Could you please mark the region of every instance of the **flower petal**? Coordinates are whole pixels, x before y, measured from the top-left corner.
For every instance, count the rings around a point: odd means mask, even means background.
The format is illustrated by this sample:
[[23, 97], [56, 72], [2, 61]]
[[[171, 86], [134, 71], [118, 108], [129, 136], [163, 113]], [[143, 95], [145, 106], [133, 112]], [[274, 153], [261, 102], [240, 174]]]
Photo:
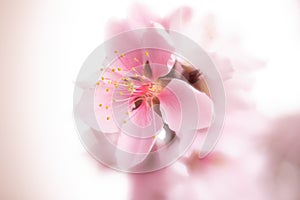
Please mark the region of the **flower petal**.
[[147, 57], [143, 59], [147, 61], [148, 61], [151, 68], [152, 74], [151, 80], [156, 80], [160, 77], [162, 77], [168, 74], [174, 65], [175, 64], [175, 60], [173, 58], [171, 53], [163, 50], [155, 49], [150, 49], [146, 51], [147, 53]]
[[95, 115], [97, 122], [98, 120], [99, 128], [100, 130], [105, 133], [110, 133], [117, 132], [118, 130], [118, 126], [117, 128], [115, 121], [114, 123], [112, 108], [111, 110], [113, 99], [113, 94], [115, 90], [114, 85], [105, 83], [102, 82], [94, 91], [94, 110], [93, 114]]
[[[177, 79], [170, 80], [170, 82], [158, 96], [160, 101], [160, 106], [162, 113], [163, 118], [172, 130], [177, 131], [185, 129], [199, 129], [203, 128], [208, 127], [211, 121], [212, 115], [212, 103], [207, 95], [194, 89], [192, 86], [185, 82]], [[195, 127], [191, 127], [191, 123], [197, 126]], [[195, 120], [196, 117], [197, 123], [193, 123]], [[197, 105], [193, 104], [194, 101]]]
[[78, 115], [87, 126], [92, 128], [98, 131], [100, 130], [99, 125], [96, 119], [94, 112], [94, 101], [93, 103], [94, 93], [95, 89], [93, 88], [87, 88], [89, 89], [85, 89], [78, 104], [77, 105], [74, 111], [75, 115]]
[[137, 138], [129, 136], [126, 134], [122, 132], [119, 135], [117, 143], [117, 147], [127, 152], [134, 153], [149, 153], [151, 150], [155, 142], [155, 137], [147, 138]]

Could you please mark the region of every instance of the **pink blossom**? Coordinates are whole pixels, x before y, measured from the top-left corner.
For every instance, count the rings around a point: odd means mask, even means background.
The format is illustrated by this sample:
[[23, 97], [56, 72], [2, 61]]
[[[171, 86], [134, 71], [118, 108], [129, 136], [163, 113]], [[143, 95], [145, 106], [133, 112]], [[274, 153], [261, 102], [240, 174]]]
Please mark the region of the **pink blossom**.
[[[107, 35], [111, 36], [137, 28], [158, 27], [166, 30], [164, 34], [146, 35], [134, 35], [122, 44], [113, 44], [108, 51], [116, 51], [118, 59], [108, 67], [104, 69], [93, 95], [95, 95], [94, 110], [97, 121], [92, 123], [85, 118], [94, 127], [105, 133], [108, 139], [116, 146], [126, 151], [136, 153], [148, 153], [156, 150], [174, 138], [184, 137], [179, 133], [182, 128], [187, 129], [191, 128], [188, 123], [182, 123], [182, 119], [188, 119], [195, 118], [199, 119], [197, 130], [197, 138], [189, 150], [180, 160], [170, 167], [151, 173], [129, 176], [132, 184], [132, 199], [159, 199], [164, 200], [173, 199], [236, 199], [247, 194], [248, 190], [252, 192], [254, 199], [263, 199], [260, 191], [253, 187], [253, 183], [258, 180], [247, 167], [247, 158], [241, 154], [246, 152], [256, 160], [254, 151], [249, 151], [250, 144], [242, 139], [239, 135], [243, 134], [251, 141], [253, 133], [258, 133], [262, 125], [255, 127], [251, 122], [263, 118], [252, 110], [253, 106], [246, 93], [251, 89], [251, 80], [249, 76], [253, 69], [259, 68], [264, 63], [253, 58], [244, 52], [237, 38], [224, 38], [215, 25], [216, 19], [209, 15], [200, 28], [198, 40], [208, 53], [216, 65], [224, 82], [227, 99], [227, 120], [224, 127], [224, 133], [226, 137], [216, 148], [216, 152], [203, 159], [199, 159], [199, 153], [212, 116], [209, 90], [201, 73], [191, 66], [183, 59], [174, 56], [173, 53], [150, 49], [138, 50], [126, 53], [118, 52], [118, 45], [125, 45], [129, 43], [144, 44], [150, 42], [159, 42], [173, 48], [168, 35], [168, 29], [175, 30], [185, 33], [187, 26], [192, 15], [192, 9], [187, 7], [180, 8], [163, 18], [157, 16], [143, 6], [136, 4], [125, 20], [113, 20], [108, 23]], [[195, 105], [189, 105], [190, 100], [183, 95], [186, 90], [192, 91], [197, 100], [198, 107], [200, 111], [200, 115], [182, 115], [182, 110], [192, 110]], [[160, 140], [159, 134], [162, 129], [168, 130], [169, 134], [164, 140]], [[230, 183], [237, 192], [228, 192], [224, 187], [223, 183]], [[132, 137], [128, 135], [141, 135], [146, 138], [141, 139]], [[145, 158], [133, 162], [132, 166], [138, 165]], [[239, 155], [232, 155], [232, 151], [236, 152], [239, 148]], [[149, 133], [155, 137], [147, 137]], [[237, 175], [236, 180], [231, 178]], [[241, 180], [246, 186], [241, 185]], [[117, 112], [113, 109], [113, 107], [117, 108]]]
[[[88, 88], [85, 92], [90, 94], [83, 95], [81, 102], [78, 107], [80, 114], [85, 122], [92, 128], [105, 134], [108, 140], [118, 148], [124, 151], [132, 153], [148, 153], [156, 150], [161, 146], [165, 145], [171, 140], [158, 138], [159, 134], [164, 128], [165, 138], [184, 137], [182, 131], [208, 128], [212, 117], [212, 105], [205, 82], [200, 72], [193, 67], [186, 64], [170, 52], [156, 49], [148, 49], [136, 50], [124, 53], [118, 51], [118, 45], [125, 45], [129, 42], [144, 45], [148, 43], [162, 43], [172, 49], [172, 42], [168, 36], [167, 31], [154, 33], [145, 31], [143, 35], [133, 35], [121, 44], [112, 44], [108, 50], [114, 52], [117, 58], [115, 61], [107, 66], [99, 68], [101, 74], [95, 88]], [[94, 98], [94, 111], [84, 109], [86, 95], [90, 97], [93, 92]], [[191, 97], [186, 93], [192, 93], [197, 103], [196, 105], [190, 104]], [[196, 119], [197, 123], [196, 127], [192, 127], [189, 123], [190, 119]], [[132, 161], [131, 168], [143, 161], [144, 158], [138, 160]], [[121, 166], [124, 159], [116, 153], [116, 158]], [[162, 28], [158, 23], [152, 23], [153, 26]]]

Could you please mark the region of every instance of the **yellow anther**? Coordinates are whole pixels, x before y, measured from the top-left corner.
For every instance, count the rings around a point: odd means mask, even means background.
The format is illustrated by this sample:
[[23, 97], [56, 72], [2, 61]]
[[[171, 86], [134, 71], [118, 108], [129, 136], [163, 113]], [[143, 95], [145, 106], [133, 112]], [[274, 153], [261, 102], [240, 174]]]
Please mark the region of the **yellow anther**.
[[96, 84], [97, 85], [99, 86], [100, 84], [99, 80]]
[[125, 79], [127, 82], [129, 80], [127, 76]]
[[145, 54], [148, 58], [149, 56], [149, 52], [147, 51], [146, 50]]
[[114, 53], [118, 53], [118, 50], [115, 50]]
[[101, 78], [101, 80], [104, 80], [105, 79], [103, 75]]
[[135, 75], [135, 77], [138, 77], [139, 76], [136, 72]]
[[124, 53], [122, 53], [121, 52], [120, 57], [124, 57]]
[[109, 109], [109, 106], [104, 107], [107, 109]]
[[100, 102], [99, 107], [102, 107], [102, 104]]
[[121, 91], [118, 93], [121, 95], [123, 95], [123, 92]]
[[115, 68], [112, 68], [112, 72], [115, 72]]
[[115, 88], [118, 88], [119, 85], [116, 81], [114, 84]]
[[109, 92], [109, 88], [106, 88], [106, 92]]
[[124, 125], [127, 121], [125, 120], [123, 121]]
[[129, 115], [129, 112], [127, 110], [126, 115]]
[[133, 67], [132, 66], [132, 71], [136, 71], [137, 70]]
[[123, 69], [119, 67], [119, 68], [116, 69], [119, 71], [121, 71]]
[[101, 68], [100, 67], [100, 71], [103, 71], [105, 69]]
[[107, 80], [109, 81], [106, 83], [111, 84], [112, 83], [111, 80]]
[[108, 120], [110, 120], [110, 117], [108, 116], [105, 118]]
[[142, 75], [142, 79], [145, 79], [147, 77], [144, 75]]

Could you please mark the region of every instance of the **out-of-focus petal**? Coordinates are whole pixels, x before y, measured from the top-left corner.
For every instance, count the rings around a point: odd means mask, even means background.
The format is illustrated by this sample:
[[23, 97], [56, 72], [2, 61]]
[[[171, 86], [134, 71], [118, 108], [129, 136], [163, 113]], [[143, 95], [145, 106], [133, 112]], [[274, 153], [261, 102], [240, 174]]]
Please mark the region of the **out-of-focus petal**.
[[234, 70], [233, 66], [231, 62], [227, 57], [223, 57], [220, 55], [216, 53], [210, 53], [210, 55], [214, 63], [218, 68], [223, 80], [225, 81], [231, 78], [232, 78]]
[[98, 131], [100, 130], [99, 127], [98, 123], [95, 116], [94, 109], [94, 104], [93, 100], [95, 88], [89, 88], [89, 89], [85, 89], [85, 90], [82, 95], [80, 100], [74, 111], [76, 115], [80, 116], [80, 117], [86, 125]]
[[171, 14], [163, 19], [161, 23], [166, 29], [177, 30], [179, 30], [183, 28], [183, 26], [186, 26], [187, 22], [189, 22], [190, 21], [193, 14], [192, 8], [184, 6], [186, 7], [181, 7], [172, 12]]

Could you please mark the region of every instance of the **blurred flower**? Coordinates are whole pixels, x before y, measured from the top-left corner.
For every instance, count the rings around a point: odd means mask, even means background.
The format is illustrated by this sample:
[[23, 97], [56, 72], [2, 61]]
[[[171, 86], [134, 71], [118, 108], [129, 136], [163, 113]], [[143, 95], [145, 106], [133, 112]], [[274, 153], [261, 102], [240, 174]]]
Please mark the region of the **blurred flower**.
[[285, 199], [299, 199], [300, 197], [299, 184], [300, 186], [300, 159], [299, 155], [300, 149], [299, 143], [300, 139], [300, 123], [299, 125], [300, 115], [298, 114], [294, 114], [289, 116], [281, 117], [272, 121], [268, 131], [261, 143], [260, 153], [263, 153], [266, 157], [266, 166], [263, 173], [265, 188], [268, 192], [270, 199], [278, 200]]

